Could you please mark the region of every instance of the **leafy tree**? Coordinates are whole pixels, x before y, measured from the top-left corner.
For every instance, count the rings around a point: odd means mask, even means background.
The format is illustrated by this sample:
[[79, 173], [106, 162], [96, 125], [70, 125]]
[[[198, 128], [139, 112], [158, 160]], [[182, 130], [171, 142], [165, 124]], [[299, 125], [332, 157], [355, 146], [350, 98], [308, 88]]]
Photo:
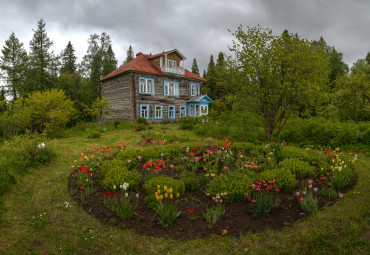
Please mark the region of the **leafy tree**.
[[64, 130], [67, 124], [71, 119], [75, 113], [74, 103], [65, 95], [64, 91], [56, 89], [52, 89], [48, 91], [38, 91], [34, 92], [26, 99], [25, 104], [31, 113], [32, 122], [32, 126], [34, 130], [41, 132], [45, 131], [50, 136], [57, 136], [61, 134]]
[[351, 74], [342, 77], [338, 82], [338, 88], [335, 93], [333, 100], [335, 105], [338, 109], [339, 118], [342, 120], [353, 120], [357, 122], [360, 121], [366, 121], [370, 120], [370, 65], [366, 63], [366, 59], [360, 59], [355, 63], [351, 69]]
[[25, 85], [27, 70], [27, 53], [23, 46], [23, 45], [15, 35], [13, 31], [8, 40], [6, 40], [2, 50], [1, 49], [2, 54], [0, 58], [0, 67], [4, 74], [3, 79], [6, 85], [7, 91], [12, 97], [14, 102], [18, 97], [18, 95], [23, 94], [23, 89]]
[[330, 72], [329, 76], [330, 80], [330, 87], [335, 89], [336, 85], [336, 80], [342, 76], [348, 73], [349, 69], [347, 64], [345, 64], [343, 60], [342, 61], [343, 55], [342, 53], [337, 51], [334, 47], [327, 47], [327, 53], [329, 56], [329, 64]]
[[42, 18], [38, 22], [38, 26], [37, 30], [34, 30], [34, 34], [32, 39], [30, 42], [30, 78], [27, 89], [28, 93], [39, 90], [43, 90], [52, 88], [55, 82], [57, 66], [58, 62], [57, 62], [53, 52], [50, 52], [50, 47], [54, 44], [49, 38], [46, 31], [45, 26], [46, 25]]
[[370, 65], [370, 52], [368, 52], [366, 57], [365, 60], [368, 65]]
[[104, 97], [101, 99], [97, 99], [97, 100], [93, 102], [92, 106], [88, 106], [83, 104], [84, 110], [84, 115], [90, 116], [98, 122], [100, 130], [102, 129], [104, 121], [104, 116], [109, 114], [108, 110], [112, 107], [111, 106], [108, 101], [104, 99]]
[[199, 76], [200, 75], [198, 65], [195, 57], [193, 60], [191, 71], [191, 72]]
[[[89, 90], [95, 91], [95, 98], [101, 98], [101, 84], [98, 82], [104, 75], [109, 69], [109, 64], [116, 65], [116, 62], [113, 52], [111, 48], [112, 43], [109, 35], [103, 32], [100, 36], [96, 34], [90, 35], [88, 42], [89, 46], [88, 47], [87, 53], [84, 57], [81, 65], [84, 76], [89, 80]], [[109, 63], [109, 60], [115, 61], [115, 63]]]
[[75, 55], [75, 50], [73, 47], [73, 46], [70, 41], [69, 41], [65, 49], [61, 52], [61, 57], [60, 55], [61, 61], [61, 68], [60, 73], [64, 73], [67, 72], [71, 74], [76, 72], [77, 70], [77, 66], [76, 62], [77, 58]]
[[123, 63], [124, 64], [134, 59], [135, 57], [134, 52], [131, 45], [130, 45], [127, 51], [127, 56]]
[[314, 100], [326, 86], [327, 82], [327, 60], [323, 51], [312, 46], [311, 43], [298, 37], [298, 35], [289, 33], [286, 30], [282, 35], [278, 36], [273, 35], [271, 29], [263, 29], [259, 26], [254, 28], [248, 28], [246, 33], [240, 25], [238, 29], [233, 35], [236, 39], [230, 49], [235, 56], [231, 63], [234, 73], [237, 77], [233, 85], [235, 89], [234, 94], [260, 114], [264, 122], [264, 126], [267, 137], [278, 136], [289, 118], [295, 106], [298, 102], [305, 102]]

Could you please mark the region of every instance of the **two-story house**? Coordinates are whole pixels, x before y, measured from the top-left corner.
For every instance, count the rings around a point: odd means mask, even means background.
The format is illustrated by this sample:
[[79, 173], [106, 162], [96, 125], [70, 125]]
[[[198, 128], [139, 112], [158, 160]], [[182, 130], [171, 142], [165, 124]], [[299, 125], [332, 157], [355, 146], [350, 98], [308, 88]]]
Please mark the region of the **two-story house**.
[[168, 119], [173, 120], [178, 119], [184, 116], [200, 116], [208, 114], [208, 105], [213, 101], [206, 95], [201, 95], [202, 83], [206, 80], [184, 68], [184, 61], [187, 59], [176, 49], [169, 51], [160, 53], [155, 55], [138, 53], [134, 59], [115, 70], [101, 79], [102, 85], [102, 94], [107, 101], [112, 105], [109, 115], [105, 117], [106, 120], [127, 119], [135, 119], [142, 116], [152, 122]]

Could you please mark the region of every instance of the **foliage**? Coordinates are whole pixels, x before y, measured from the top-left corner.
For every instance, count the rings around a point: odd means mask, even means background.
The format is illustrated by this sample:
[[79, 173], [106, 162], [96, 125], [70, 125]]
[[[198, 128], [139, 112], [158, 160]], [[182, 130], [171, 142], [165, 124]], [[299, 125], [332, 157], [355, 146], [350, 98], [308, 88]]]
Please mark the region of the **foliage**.
[[138, 154], [141, 158], [142, 161], [154, 160], [159, 158], [159, 152], [156, 148], [152, 147], [146, 147], [148, 148], [143, 148], [138, 150]]
[[127, 56], [124, 62], [122, 63], [124, 64], [134, 59], [135, 57], [135, 55], [131, 45], [130, 45], [127, 51]]
[[134, 126], [135, 131], [144, 131], [146, 129], [146, 125], [141, 123], [134, 123], [133, 128]]
[[254, 218], [258, 220], [259, 218], [265, 214], [269, 213], [271, 211], [273, 204], [273, 196], [270, 194], [266, 194], [262, 192], [260, 193], [256, 193], [253, 197], [253, 198], [250, 210], [251, 211]]
[[223, 204], [221, 203], [217, 203], [217, 204], [211, 207], [212, 208], [207, 208], [205, 212], [203, 213], [204, 217], [209, 224], [209, 228], [212, 228], [217, 222], [220, 218], [224, 216], [225, 212], [225, 208]]
[[174, 197], [175, 191], [174, 193], [172, 187], [164, 187], [164, 191], [161, 195], [160, 190], [160, 186], [158, 186], [158, 191], [154, 193], [158, 202], [156, 207], [155, 210], [156, 212], [159, 216], [159, 223], [163, 226], [161, 227], [167, 228], [173, 225], [174, 220], [182, 213], [177, 211], [176, 207], [173, 202], [174, 198], [179, 198], [179, 193], [177, 193]]
[[89, 139], [97, 139], [101, 137], [101, 132], [100, 132], [96, 130], [92, 131], [91, 131], [87, 137]]
[[29, 98], [26, 99], [26, 104], [29, 109], [31, 113], [32, 121], [33, 128], [38, 131], [45, 131], [50, 136], [56, 136], [63, 132], [67, 124], [75, 113], [75, 109], [71, 100], [66, 97], [64, 92], [56, 89], [51, 89], [53, 90], [41, 92], [37, 91], [29, 95]]
[[75, 55], [75, 49], [74, 49], [72, 44], [71, 41], [69, 41], [65, 49], [61, 52], [61, 57], [60, 55], [61, 61], [61, 66], [60, 73], [64, 73], [66, 72], [71, 74], [76, 72], [77, 70], [76, 60], [77, 58]]
[[304, 190], [306, 191], [297, 192], [298, 195], [296, 195], [300, 204], [301, 208], [304, 212], [311, 213], [317, 210], [318, 208], [318, 200], [311, 190], [310, 191]]
[[284, 191], [289, 191], [296, 187], [297, 181], [294, 174], [289, 170], [287, 170], [279, 168], [274, 168], [276, 169], [267, 170], [259, 174], [259, 178], [262, 179], [276, 180], [276, 181], [279, 185], [280, 189]]
[[313, 177], [315, 173], [315, 167], [312, 166], [308, 163], [299, 159], [295, 158], [290, 158], [288, 159], [284, 159], [283, 161], [279, 162], [279, 167], [286, 170], [290, 170], [295, 176], [300, 178], [309, 177]]
[[38, 91], [46, 90], [55, 87], [55, 82], [57, 75], [57, 59], [54, 55], [53, 51], [50, 51], [53, 43], [49, 38], [46, 31], [45, 26], [46, 25], [43, 19], [40, 19], [38, 22], [37, 30], [34, 30], [33, 38], [30, 42], [30, 48], [29, 59], [30, 69], [29, 78], [26, 89], [26, 94]]
[[3, 74], [3, 76], [0, 75], [6, 85], [7, 90], [6, 93], [12, 96], [12, 101], [15, 101], [19, 95], [24, 95], [24, 90], [27, 74], [27, 53], [23, 45], [15, 35], [13, 31], [8, 40], [6, 40], [2, 50], [1, 51], [2, 55], [0, 58], [0, 68]]
[[173, 189], [173, 193], [175, 194], [179, 193], [182, 197], [184, 195], [185, 189], [185, 185], [183, 181], [181, 180], [174, 180], [173, 178], [165, 176], [161, 176], [150, 179], [144, 185], [144, 189], [146, 190], [148, 194], [153, 194], [157, 191], [159, 190], [158, 186], [162, 187], [160, 189], [162, 194], [165, 192], [164, 187], [170, 187]]
[[126, 167], [125, 162], [119, 162], [118, 160], [110, 164], [104, 164], [104, 171], [102, 168], [102, 172], [104, 172], [102, 184], [106, 190], [110, 190], [112, 191], [114, 186], [118, 186], [125, 182], [130, 183], [130, 189], [137, 189], [139, 186], [141, 182], [141, 177], [140, 173], [136, 170], [129, 170], [127, 166]]
[[253, 182], [252, 178], [242, 172], [236, 172], [232, 173], [221, 174], [215, 177], [210, 183], [207, 188], [207, 192], [214, 196], [215, 194], [227, 192], [227, 196], [224, 198], [225, 202], [244, 201], [245, 199], [245, 193], [249, 193], [250, 189], [249, 187]]
[[148, 119], [142, 118], [144, 117], [140, 117], [136, 119], [135, 122], [137, 124], [142, 124], [146, 126], [150, 125], [149, 124], [147, 120]]
[[188, 190], [198, 190], [200, 185], [199, 182], [198, 178], [196, 177], [194, 173], [190, 172], [186, 172], [182, 175], [181, 179], [184, 183], [185, 185], [185, 189]]
[[[234, 34], [236, 40], [230, 50], [235, 54], [235, 58], [232, 63], [232, 67], [237, 71], [238, 79], [234, 87], [240, 97], [260, 114], [263, 116], [265, 129], [267, 137], [278, 136], [289, 118], [297, 103], [308, 102], [316, 99], [318, 94], [317, 92], [325, 89], [327, 74], [327, 64], [326, 57], [322, 48], [315, 48], [308, 42], [298, 37], [298, 35], [290, 34], [285, 30], [281, 36], [273, 36], [271, 30], [258, 27], [248, 29], [246, 33], [240, 25], [238, 29]], [[248, 99], [244, 100], [247, 95]]]
[[200, 76], [198, 65], [195, 57], [193, 60], [193, 61], [191, 69], [191, 72], [199, 76]]
[[180, 128], [185, 130], [189, 130], [193, 129], [193, 128], [198, 122], [197, 118], [195, 118], [191, 116], [188, 116], [180, 118], [179, 122], [180, 126]]

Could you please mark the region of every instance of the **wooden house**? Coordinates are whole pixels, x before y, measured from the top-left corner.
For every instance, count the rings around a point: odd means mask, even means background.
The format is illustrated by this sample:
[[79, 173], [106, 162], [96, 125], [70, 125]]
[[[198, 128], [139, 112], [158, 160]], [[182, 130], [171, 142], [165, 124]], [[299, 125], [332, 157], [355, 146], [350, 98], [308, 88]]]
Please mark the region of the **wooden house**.
[[155, 55], [138, 53], [134, 59], [115, 70], [101, 79], [102, 87], [102, 94], [107, 101], [112, 105], [109, 115], [105, 116], [106, 120], [132, 119], [133, 120], [139, 117], [143, 117], [153, 122], [169, 119], [170, 120], [177, 120], [184, 116], [200, 116], [208, 114], [208, 105], [213, 101], [206, 95], [201, 95], [202, 83], [206, 80], [201, 77], [189, 71], [184, 68], [184, 61], [187, 59], [176, 49], [169, 51], [160, 53]]

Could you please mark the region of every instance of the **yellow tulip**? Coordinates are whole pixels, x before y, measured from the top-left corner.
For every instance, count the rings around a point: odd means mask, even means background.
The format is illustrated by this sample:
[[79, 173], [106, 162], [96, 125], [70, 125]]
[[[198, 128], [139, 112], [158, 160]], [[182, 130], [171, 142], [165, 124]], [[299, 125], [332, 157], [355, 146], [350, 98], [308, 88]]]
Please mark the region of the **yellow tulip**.
[[177, 192], [176, 197], [179, 198], [180, 196], [179, 192], [178, 194]]
[[156, 195], [156, 200], [160, 200], [160, 196]]
[[173, 199], [173, 194], [170, 194], [170, 199]]
[[160, 190], [157, 191], [158, 195], [160, 194]]
[[164, 186], [164, 191], [168, 190], [167, 189], [167, 186]]
[[216, 175], [213, 173], [211, 173], [211, 176], [214, 177]]
[[165, 198], [168, 198], [168, 194], [166, 192], [165, 194]]
[[157, 185], [157, 189], [160, 189], [160, 185]]
[[163, 200], [163, 195], [160, 195], [160, 200]]
[[210, 175], [208, 173], [204, 175], [207, 177]]
[[165, 194], [170, 194], [171, 193], [169, 188], [168, 190], [167, 188], [167, 193]]
[[173, 191], [172, 187], [171, 189], [170, 187], [170, 193], [174, 192]]

